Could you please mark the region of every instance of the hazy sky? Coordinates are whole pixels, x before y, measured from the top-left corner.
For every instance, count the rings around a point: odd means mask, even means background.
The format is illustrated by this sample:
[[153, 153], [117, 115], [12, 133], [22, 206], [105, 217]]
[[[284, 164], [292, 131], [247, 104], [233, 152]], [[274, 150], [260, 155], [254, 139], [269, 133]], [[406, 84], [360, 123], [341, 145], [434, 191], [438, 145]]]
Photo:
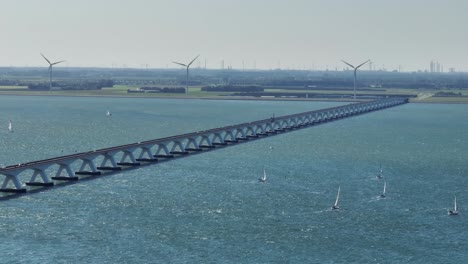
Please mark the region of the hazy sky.
[[378, 68], [394, 69], [401, 65], [403, 70], [427, 69], [431, 60], [439, 61], [445, 68], [454, 67], [458, 70], [468, 71], [468, 0], [248, 0], [78, 0], [0, 0], [0, 66], [45, 66], [45, 62], [38, 53], [42, 52], [52, 60], [68, 60], [63, 66], [142, 67], [147, 64], [152, 68], [178, 67], [170, 61], [188, 62], [199, 53], [201, 58], [193, 65], [211, 68], [220, 68], [222, 59], [226, 67], [230, 65], [235, 68], [253, 68], [256, 62], [257, 69], [283, 68], [308, 69], [343, 68], [340, 58], [356, 64], [370, 58]]

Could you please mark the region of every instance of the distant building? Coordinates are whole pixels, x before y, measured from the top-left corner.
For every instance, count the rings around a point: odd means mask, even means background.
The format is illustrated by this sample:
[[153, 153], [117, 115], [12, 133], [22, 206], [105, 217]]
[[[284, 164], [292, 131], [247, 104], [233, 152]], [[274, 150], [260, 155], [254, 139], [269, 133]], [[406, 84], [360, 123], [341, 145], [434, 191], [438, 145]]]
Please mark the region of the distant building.
[[443, 65], [441, 63], [433, 61], [432, 59], [430, 63], [430, 68], [429, 72], [434, 73], [439, 73], [443, 72]]

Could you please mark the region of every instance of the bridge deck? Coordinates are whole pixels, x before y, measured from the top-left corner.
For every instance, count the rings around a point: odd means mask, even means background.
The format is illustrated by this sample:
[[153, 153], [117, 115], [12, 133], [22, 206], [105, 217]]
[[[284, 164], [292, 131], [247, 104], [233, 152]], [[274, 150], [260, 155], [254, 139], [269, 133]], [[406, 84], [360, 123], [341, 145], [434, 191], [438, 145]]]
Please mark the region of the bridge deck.
[[[0, 191], [17, 193], [26, 191], [23, 185], [49, 187], [54, 184], [48, 178], [46, 171], [50, 165], [61, 165], [60, 169], [53, 178], [63, 180], [68, 178], [72, 181], [77, 180], [77, 175], [106, 175], [137, 167], [141, 165], [148, 165], [157, 163], [159, 157], [166, 160], [176, 157], [180, 157], [213, 150], [217, 148], [233, 145], [291, 131], [291, 130], [305, 128], [317, 124], [323, 123], [403, 104], [409, 101], [405, 98], [386, 99], [352, 104], [276, 117], [189, 133], [117, 146], [96, 150], [29, 162], [0, 168], [0, 175], [6, 176]], [[25, 170], [33, 170], [34, 174], [31, 181], [27, 183], [21, 183], [17, 176]], [[70, 164], [76, 161], [82, 161], [83, 163], [79, 171], [72, 175]], [[94, 159], [102, 156], [106, 157], [101, 166], [95, 167]], [[118, 152], [125, 153], [120, 162], [115, 162], [114, 157]], [[135, 160], [133, 153], [137, 150], [141, 150], [140, 157]], [[59, 175], [64, 168], [69, 175], [65, 177]], [[43, 178], [43, 182], [34, 181], [38, 175]], [[157, 145], [157, 151], [154, 155], [152, 150]], [[83, 170], [87, 165], [91, 169], [87, 171]], [[105, 164], [108, 160], [111, 164], [110, 166]], [[7, 187], [13, 183], [13, 188]]]

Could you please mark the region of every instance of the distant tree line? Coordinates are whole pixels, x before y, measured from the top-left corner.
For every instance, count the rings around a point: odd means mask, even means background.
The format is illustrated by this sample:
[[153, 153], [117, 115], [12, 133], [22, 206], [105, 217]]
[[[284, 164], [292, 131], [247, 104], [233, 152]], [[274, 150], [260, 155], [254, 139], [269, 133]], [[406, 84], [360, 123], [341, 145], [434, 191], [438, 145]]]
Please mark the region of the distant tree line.
[[[265, 97], [288, 98], [351, 98], [353, 95], [347, 93], [345, 94], [336, 93], [332, 94], [324, 93], [309, 93], [287, 92], [275, 92], [253, 93], [248, 93], [241, 92], [230, 94], [230, 96], [246, 96]], [[417, 97], [413, 94], [384, 94], [386, 95], [378, 94], [366, 94], [365, 96], [369, 98], [397, 97]], [[362, 98], [364, 97], [360, 96]]]
[[0, 86], [14, 86], [18, 85], [18, 81], [14, 80], [0, 80]]
[[165, 87], [147, 86], [142, 86], [144, 87], [140, 87], [139, 90], [150, 93], [185, 93], [185, 88], [183, 87]]
[[421, 88], [430, 89], [434, 89], [438, 88], [436, 84], [432, 83], [422, 83], [416, 82], [418, 83], [386, 83], [382, 84], [382, 87], [385, 88], [393, 88], [412, 89], [417, 89]]
[[271, 80], [264, 83], [264, 86], [286, 86], [305, 87], [303, 88], [312, 87], [320, 88], [335, 87], [350, 87], [354, 86], [353, 81], [333, 80], [296, 80], [284, 79], [281, 79], [277, 80]]
[[436, 92], [438, 93], [434, 94], [434, 97], [463, 97], [463, 96], [461, 92], [457, 93], [451, 92]]
[[452, 83], [446, 84], [447, 88], [457, 88], [464, 89], [468, 88], [468, 81], [466, 80], [461, 79], [459, 80], [458, 80]]
[[[457, 80], [438, 80], [423, 79], [419, 80], [406, 80], [402, 81], [386, 80], [380, 80], [378, 83], [381, 88], [391, 88], [414, 89], [418, 89], [422, 88], [429, 89], [452, 88], [457, 88], [464, 89], [468, 88], [468, 81], [463, 79]], [[293, 89], [302, 89], [307, 90], [322, 89], [353, 88], [353, 81], [338, 80], [334, 79], [310, 80], [298, 80], [280, 79], [278, 80], [270, 80], [263, 83], [262, 86], [285, 87], [297, 87]], [[375, 84], [375, 80], [358, 80], [358, 87], [371, 87]]]
[[[52, 82], [52, 86], [56, 88], [60, 88], [62, 90], [97, 90], [101, 89], [105, 87], [113, 87], [114, 83], [113, 80], [107, 79], [101, 80], [88, 80], [84, 81], [66, 82], [62, 82], [58, 83], [56, 82]], [[42, 82], [43, 83], [31, 83], [27, 84], [29, 90], [49, 90], [51, 84]]]
[[50, 87], [49, 84], [41, 83], [36, 83], [32, 84], [28, 84], [28, 89], [33, 90], [49, 90]]
[[213, 92], [264, 92], [264, 88], [263, 88], [259, 86], [244, 86], [224, 85], [220, 85], [218, 86], [205, 86], [201, 88], [202, 91]]
[[144, 86], [140, 87], [140, 90], [149, 91], [159, 91], [163, 88], [155, 86], [154, 86]]

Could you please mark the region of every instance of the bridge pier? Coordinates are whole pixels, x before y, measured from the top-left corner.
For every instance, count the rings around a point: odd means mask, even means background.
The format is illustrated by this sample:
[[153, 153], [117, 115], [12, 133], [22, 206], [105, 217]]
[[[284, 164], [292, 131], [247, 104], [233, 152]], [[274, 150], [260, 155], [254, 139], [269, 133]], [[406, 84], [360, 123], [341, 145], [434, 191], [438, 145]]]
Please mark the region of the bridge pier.
[[217, 146], [211, 145], [200, 145], [200, 148], [203, 149], [212, 149], [216, 147]]
[[[48, 166], [44, 166], [46, 167], [36, 168], [32, 169], [34, 170], [33, 174], [29, 182], [25, 182], [26, 186], [40, 186], [49, 187], [54, 185], [55, 184], [51, 181], [50, 181], [48, 177], [45, 173], [45, 168], [46, 170]], [[36, 181], [37, 176], [40, 176], [42, 180], [42, 182], [40, 182]]]
[[141, 152], [139, 156], [136, 160], [138, 162], [156, 162], [159, 160], [156, 158], [154, 158], [154, 155], [151, 149], [154, 147], [154, 144], [150, 145], [144, 146], [141, 147]]
[[[6, 176], [0, 189], [0, 192], [15, 193], [24, 193], [28, 191], [26, 189], [22, 187], [21, 183], [18, 177], [18, 172], [13, 172], [15, 173], [3, 174]], [[15, 188], [8, 187], [10, 184], [11, 183], [12, 183], [14, 187]]]
[[254, 130], [253, 126], [248, 126], [246, 129], [245, 137], [248, 138], [258, 138], [258, 135], [256, 133], [255, 128]]
[[172, 158], [175, 156], [171, 154], [167, 147], [168, 142], [162, 142], [164, 143], [159, 143], [157, 144], [158, 146], [157, 150], [154, 156], [154, 157], [159, 158]]
[[185, 148], [181, 141], [180, 140], [176, 140], [172, 142], [174, 143], [173, 144], [171, 150], [169, 153], [172, 154], [185, 155], [189, 154], [189, 152], [185, 150]]
[[[106, 152], [102, 154], [104, 157], [104, 159], [102, 161], [100, 166], [96, 168], [99, 170], [108, 171], [115, 171], [120, 170], [123, 168], [119, 166], [118, 166], [115, 160], [114, 155], [117, 153], [115, 152]], [[110, 163], [110, 166], [107, 166], [107, 163]]]
[[[210, 135], [201, 135], [201, 138], [199, 144], [199, 148], [205, 148], [209, 149], [211, 148], [215, 148], [214, 144], [213, 146], [211, 139], [210, 141]], [[205, 144], [202, 143], [206, 142], [205, 143]]]
[[236, 143], [239, 141], [236, 139], [235, 132], [234, 133], [233, 129], [228, 129], [230, 130], [226, 130], [224, 135], [223, 142], [228, 143]]
[[[201, 151], [203, 150], [199, 145], [197, 142], [195, 137], [191, 137], [187, 138], [187, 143], [185, 147], [185, 151]], [[191, 146], [193, 147], [190, 147]]]
[[[69, 161], [67, 162], [63, 162], [58, 164], [59, 166], [59, 170], [58, 168], [57, 172], [54, 177], [50, 178], [53, 180], [71, 181], [75, 181], [79, 179], [72, 171], [70, 166], [71, 162]], [[62, 173], [64, 171], [68, 174], [64, 176], [63, 177]]]
[[246, 138], [246, 133], [244, 132], [244, 128], [237, 128], [236, 130], [235, 128], [235, 132], [234, 136], [235, 140], [248, 140], [247, 136]]
[[224, 141], [224, 137], [221, 134], [221, 132], [215, 132], [213, 137], [212, 144], [212, 145], [216, 145], [223, 146], [228, 144]]
[[[82, 163], [78, 171], [75, 172], [75, 175], [85, 175], [94, 176], [101, 175], [101, 171], [98, 171], [95, 165], [94, 164], [94, 160], [96, 157], [95, 155], [87, 157], [81, 158]], [[85, 171], [86, 167], [90, 168], [88, 169], [90, 170]]]
[[[120, 162], [117, 163], [117, 165], [124, 166], [138, 166], [142, 165], [138, 162], [136, 160], [133, 154], [134, 150], [134, 148], [130, 149], [125, 149], [121, 151], [124, 153], [122, 157]], [[130, 161], [127, 161], [128, 160]]]

